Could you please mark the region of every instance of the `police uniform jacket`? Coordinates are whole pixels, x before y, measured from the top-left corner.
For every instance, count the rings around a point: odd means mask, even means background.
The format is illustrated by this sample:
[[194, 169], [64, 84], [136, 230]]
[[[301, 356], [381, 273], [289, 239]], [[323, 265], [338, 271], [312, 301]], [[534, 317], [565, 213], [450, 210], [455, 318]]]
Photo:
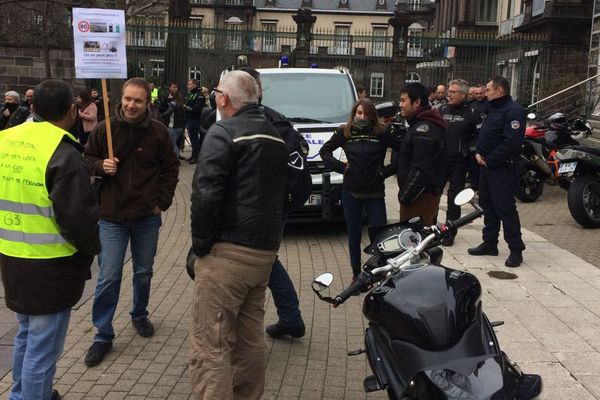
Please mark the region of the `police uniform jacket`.
[[201, 150], [193, 180], [192, 202], [191, 209], [193, 251], [199, 257], [207, 255], [215, 242], [227, 242], [258, 249], [277, 251], [281, 242], [288, 157], [286, 145], [281, 137], [256, 104], [243, 107], [230, 118], [215, 122], [208, 131]]
[[201, 91], [201, 87], [199, 87], [189, 92], [186, 98], [185, 105], [189, 108], [186, 108], [185, 114], [185, 118], [188, 120], [200, 121], [203, 108], [206, 107], [205, 99]]
[[497, 168], [502, 167], [518, 159], [521, 149], [525, 131], [525, 110], [508, 95], [490, 101], [490, 111], [481, 126], [478, 137], [477, 146], [477, 153], [483, 156], [488, 168]]
[[398, 159], [398, 166], [397, 177], [400, 190], [399, 195], [400, 204], [410, 204], [414, 201], [423, 193], [441, 194], [445, 183], [446, 159], [446, 148], [445, 139], [447, 128], [447, 123], [440, 115], [438, 111], [429, 107], [424, 107], [408, 122], [410, 126], [403, 140], [401, 149]]
[[469, 147], [475, 142], [477, 135], [478, 127], [481, 122], [481, 118], [480, 113], [473, 108], [466, 100], [460, 104], [456, 105], [452, 105], [448, 104], [441, 106], [438, 110], [442, 116], [448, 123], [448, 132], [446, 137], [447, 153], [448, 160], [458, 161], [465, 160], [465, 156], [469, 154]]

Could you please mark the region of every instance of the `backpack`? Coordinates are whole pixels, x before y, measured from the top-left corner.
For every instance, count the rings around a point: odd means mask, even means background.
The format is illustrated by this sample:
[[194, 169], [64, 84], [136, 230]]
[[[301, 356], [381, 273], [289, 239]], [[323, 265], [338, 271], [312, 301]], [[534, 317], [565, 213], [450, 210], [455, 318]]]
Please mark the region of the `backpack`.
[[292, 124], [283, 116], [267, 106], [261, 106], [267, 118], [272, 124], [278, 132], [285, 143], [289, 154], [287, 169], [286, 194], [287, 192], [285, 207], [287, 212], [297, 209], [306, 203], [312, 191], [312, 180], [307, 160], [309, 149], [309, 145], [301, 134], [293, 128]]

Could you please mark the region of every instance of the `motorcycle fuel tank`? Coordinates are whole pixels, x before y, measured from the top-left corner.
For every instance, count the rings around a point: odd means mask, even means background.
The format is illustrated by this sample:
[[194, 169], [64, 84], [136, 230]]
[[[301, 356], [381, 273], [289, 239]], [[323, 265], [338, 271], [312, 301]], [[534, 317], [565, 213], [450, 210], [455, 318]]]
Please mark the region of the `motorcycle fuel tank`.
[[409, 342], [423, 349], [437, 351], [449, 348], [459, 340], [467, 327], [473, 322], [481, 320], [481, 286], [475, 276], [469, 273], [431, 264], [416, 264], [393, 274], [378, 287], [366, 296], [363, 306], [363, 313], [369, 321], [378, 325], [386, 332], [390, 339], [397, 339]]

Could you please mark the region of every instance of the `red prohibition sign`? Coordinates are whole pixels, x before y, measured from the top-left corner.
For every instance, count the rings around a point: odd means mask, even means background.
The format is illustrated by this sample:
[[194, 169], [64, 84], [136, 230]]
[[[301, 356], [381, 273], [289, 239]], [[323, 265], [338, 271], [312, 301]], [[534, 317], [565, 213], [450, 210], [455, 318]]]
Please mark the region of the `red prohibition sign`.
[[90, 28], [90, 25], [88, 21], [83, 20], [78, 23], [78, 30], [81, 32], [88, 32]]

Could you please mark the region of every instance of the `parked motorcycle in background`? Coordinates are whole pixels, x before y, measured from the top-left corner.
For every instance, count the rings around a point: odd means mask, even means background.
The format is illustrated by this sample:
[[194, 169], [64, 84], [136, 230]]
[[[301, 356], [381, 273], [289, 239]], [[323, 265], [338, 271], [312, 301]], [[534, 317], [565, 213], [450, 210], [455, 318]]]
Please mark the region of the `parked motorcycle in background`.
[[386, 390], [390, 399], [403, 400], [461, 399], [482, 400], [530, 400], [540, 393], [542, 385], [541, 376], [525, 374], [501, 350], [493, 328], [503, 322], [490, 322], [482, 310], [481, 297], [481, 285], [475, 276], [467, 272], [450, 269], [440, 265], [443, 253], [440, 246], [442, 239], [455, 234], [457, 229], [471, 222], [483, 214], [482, 209], [471, 201], [475, 193], [469, 188], [456, 195], [455, 204], [461, 205], [471, 202], [475, 210], [459, 219], [440, 226], [424, 226], [420, 217], [401, 223], [369, 228], [371, 244], [364, 250], [372, 255], [354, 282], [337, 296], [327, 298], [320, 293], [332, 285], [333, 275], [327, 272], [313, 280], [313, 290], [320, 299], [337, 307], [353, 295], [374, 286], [364, 299], [363, 312], [369, 325], [365, 332], [365, 349], [348, 352], [351, 357], [365, 352], [373, 374], [364, 380], [364, 388], [367, 392]]
[[570, 212], [575, 221], [586, 228], [596, 228], [600, 227], [600, 149], [581, 146], [574, 146], [574, 147], [562, 150], [557, 155], [560, 162], [559, 173], [559, 178], [568, 181], [570, 184], [568, 188], [568, 204]]
[[[558, 185], [565, 189], [569, 187], [569, 181], [561, 178], [558, 172], [559, 168], [559, 159], [556, 154], [562, 149], [579, 144], [580, 140], [592, 134], [592, 127], [582, 116], [568, 120], [562, 113], [555, 113], [542, 123], [534, 124], [526, 128], [525, 137], [521, 153], [521, 159], [518, 166], [519, 185], [515, 196], [523, 202], [527, 203], [536, 201], [542, 195], [544, 183], [551, 185]], [[537, 117], [533, 113], [528, 115], [528, 119], [533, 120]]]

